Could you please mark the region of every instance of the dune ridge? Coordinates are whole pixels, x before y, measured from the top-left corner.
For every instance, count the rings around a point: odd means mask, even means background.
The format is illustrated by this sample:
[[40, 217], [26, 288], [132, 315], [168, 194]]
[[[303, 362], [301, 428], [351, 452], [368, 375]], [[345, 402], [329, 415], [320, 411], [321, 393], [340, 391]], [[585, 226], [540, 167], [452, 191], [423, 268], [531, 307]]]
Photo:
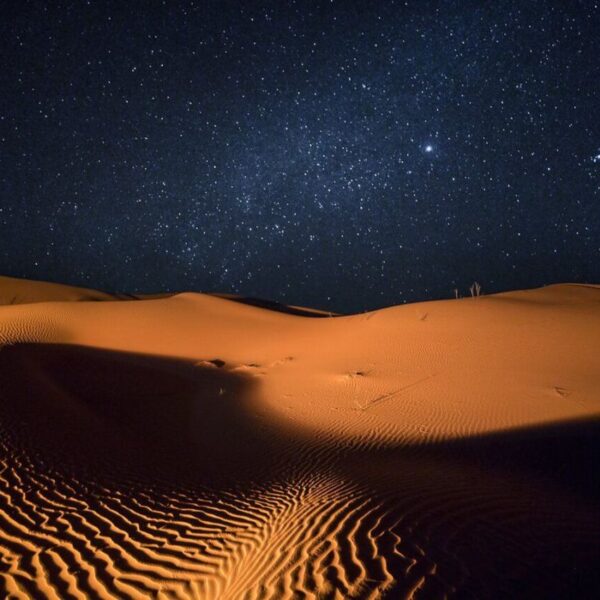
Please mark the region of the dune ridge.
[[594, 597], [600, 590], [596, 569], [600, 551], [600, 516], [596, 468], [600, 404], [600, 286], [568, 284], [483, 297], [404, 305], [356, 315], [316, 318], [191, 292], [128, 302], [126, 297], [62, 286], [0, 278], [0, 592], [13, 598], [407, 598]]

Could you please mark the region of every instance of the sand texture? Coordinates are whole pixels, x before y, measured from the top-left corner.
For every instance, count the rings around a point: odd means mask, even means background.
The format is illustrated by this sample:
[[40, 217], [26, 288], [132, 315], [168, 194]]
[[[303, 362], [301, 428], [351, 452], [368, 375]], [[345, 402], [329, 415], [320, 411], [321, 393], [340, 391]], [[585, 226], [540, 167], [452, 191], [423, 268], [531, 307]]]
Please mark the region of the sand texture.
[[566, 285], [480, 297], [405, 305], [352, 316], [334, 316], [192, 293], [145, 299], [0, 277], [0, 598], [181, 598], [234, 599], [271, 598], [599, 598], [600, 520], [597, 472], [600, 405], [600, 286]]

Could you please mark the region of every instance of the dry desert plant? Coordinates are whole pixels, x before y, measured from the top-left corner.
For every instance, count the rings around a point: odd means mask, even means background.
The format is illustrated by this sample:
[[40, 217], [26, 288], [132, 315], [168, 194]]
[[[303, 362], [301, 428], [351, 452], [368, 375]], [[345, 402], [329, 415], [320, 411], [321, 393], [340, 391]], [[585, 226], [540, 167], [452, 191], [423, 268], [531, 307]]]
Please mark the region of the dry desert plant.
[[469, 289], [472, 297], [475, 298], [479, 297], [481, 294], [481, 286], [478, 282], [474, 282], [470, 287]]

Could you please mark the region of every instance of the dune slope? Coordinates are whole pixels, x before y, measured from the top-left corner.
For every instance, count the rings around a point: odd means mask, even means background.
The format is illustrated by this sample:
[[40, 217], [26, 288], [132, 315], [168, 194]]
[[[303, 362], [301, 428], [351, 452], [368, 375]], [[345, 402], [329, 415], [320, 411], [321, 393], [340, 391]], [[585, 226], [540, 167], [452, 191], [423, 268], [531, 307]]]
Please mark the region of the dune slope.
[[438, 598], [595, 597], [600, 591], [596, 569], [600, 552], [597, 458], [600, 409], [600, 287], [564, 285], [484, 297], [406, 305], [353, 316], [315, 319], [213, 296], [189, 293], [127, 303], [95, 291], [1, 278], [0, 291], [0, 593], [13, 598]]

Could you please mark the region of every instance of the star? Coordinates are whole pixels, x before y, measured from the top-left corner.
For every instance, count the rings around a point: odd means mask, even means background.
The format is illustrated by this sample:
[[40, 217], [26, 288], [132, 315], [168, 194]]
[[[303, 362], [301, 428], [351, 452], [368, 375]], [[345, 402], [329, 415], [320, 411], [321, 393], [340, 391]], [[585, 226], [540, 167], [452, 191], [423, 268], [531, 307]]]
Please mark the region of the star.
[[433, 146], [429, 144], [427, 145], [426, 145], [424, 149], [426, 153], [430, 153], [433, 152]]

